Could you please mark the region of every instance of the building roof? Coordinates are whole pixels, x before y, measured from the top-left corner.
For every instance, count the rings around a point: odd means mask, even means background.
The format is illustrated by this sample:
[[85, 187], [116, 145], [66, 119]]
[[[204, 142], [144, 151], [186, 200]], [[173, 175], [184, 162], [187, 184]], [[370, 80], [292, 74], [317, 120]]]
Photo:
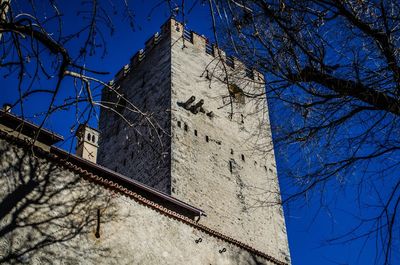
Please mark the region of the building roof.
[[[196, 221], [195, 217], [206, 216], [203, 211], [171, 196], [104, 167], [67, 152], [55, 146], [51, 146], [49, 150], [45, 150], [37, 146], [33, 146], [25, 141], [0, 130], [0, 138], [3, 138], [23, 148], [34, 148], [36, 155], [58, 164], [78, 174], [87, 180], [128, 197], [171, 218], [173, 218], [193, 227], [212, 236], [250, 252], [267, 260], [273, 264], [280, 265], [287, 265], [287, 263], [280, 261], [275, 258], [252, 247], [201, 224]], [[33, 136], [40, 130], [38, 139], [45, 143], [55, 143], [63, 140], [63, 137], [24, 120], [10, 113], [2, 111], [0, 114], [0, 123], [10, 128], [14, 128], [22, 133], [26, 132]]]
[[0, 123], [22, 134], [33, 138], [37, 136], [37, 141], [41, 142], [49, 146], [64, 140], [63, 136], [60, 135], [38, 126], [9, 112], [2, 110], [0, 112]]
[[50, 154], [55, 155], [58, 159], [69, 163], [86, 170], [95, 175], [124, 187], [158, 204], [162, 205], [166, 208], [193, 219], [196, 217], [205, 216], [205, 213], [201, 210], [160, 191], [118, 173], [107, 168], [65, 151], [57, 147], [51, 145], [64, 139], [62, 136], [40, 127], [8, 112], [0, 111], [0, 123], [20, 133], [33, 138], [39, 131], [37, 141], [50, 145]]

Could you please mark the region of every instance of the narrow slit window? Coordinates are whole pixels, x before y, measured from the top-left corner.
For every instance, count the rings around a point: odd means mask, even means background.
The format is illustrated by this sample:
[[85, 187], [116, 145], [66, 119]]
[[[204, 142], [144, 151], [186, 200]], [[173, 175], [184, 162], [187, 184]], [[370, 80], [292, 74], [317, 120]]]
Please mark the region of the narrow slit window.
[[234, 153], [233, 149], [231, 149], [230, 152], [231, 155], [235, 154]]
[[144, 98], [143, 103], [143, 109], [146, 109], [147, 107], [147, 98]]
[[209, 136], [205, 136], [206, 143], [207, 142], [209, 142]]
[[242, 153], [241, 157], [242, 161], [245, 161], [245, 157]]
[[197, 130], [194, 130], [194, 135], [197, 136], [198, 136], [198, 134]]
[[181, 121], [177, 121], [177, 124], [180, 129], [181, 127]]
[[232, 161], [230, 159], [229, 164], [229, 168], [231, 174], [233, 170], [233, 168]]
[[184, 126], [184, 130], [187, 131], [188, 131], [188, 126], [185, 122]]
[[92, 140], [91, 139], [91, 135], [92, 134], [88, 133], [87, 138], [88, 141]]
[[121, 95], [117, 95], [117, 102], [115, 104], [115, 109], [116, 109], [118, 113], [122, 114], [122, 113], [125, 109], [127, 104], [127, 100], [125, 95], [123, 94], [119, 94]]

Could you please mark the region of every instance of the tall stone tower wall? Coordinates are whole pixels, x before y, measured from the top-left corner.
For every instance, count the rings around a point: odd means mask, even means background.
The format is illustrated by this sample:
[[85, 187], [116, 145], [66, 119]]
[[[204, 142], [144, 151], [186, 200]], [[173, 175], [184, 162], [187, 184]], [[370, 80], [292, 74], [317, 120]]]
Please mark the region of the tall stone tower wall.
[[[255, 71], [250, 71], [237, 60], [225, 57], [223, 51], [212, 49], [205, 38], [195, 33], [184, 30], [182, 24], [171, 19], [162, 27], [161, 38], [152, 38], [147, 42], [145, 51], [137, 53], [132, 59], [130, 64], [122, 69], [117, 75], [113, 86], [130, 101], [146, 113], [150, 120], [125, 108], [122, 112], [124, 119], [106, 109], [102, 109], [100, 121], [102, 136], [100, 143], [99, 163], [169, 194], [204, 210], [208, 214], [200, 222], [222, 233], [242, 241], [281, 260], [288, 259], [289, 253], [282, 209], [279, 204], [280, 196], [274, 156], [262, 75]], [[120, 102], [105, 88], [102, 99], [108, 102]], [[156, 125], [148, 125], [154, 119]], [[135, 125], [130, 127], [127, 121]]]
[[98, 163], [118, 172], [164, 192], [170, 194], [170, 134], [171, 74], [171, 39], [165, 34], [154, 36], [147, 41], [146, 48], [136, 53], [128, 64], [119, 71], [108, 87], [103, 87], [102, 101], [106, 108], [102, 108], [100, 117], [99, 126], [101, 133]]
[[[171, 28], [172, 48], [171, 63], [172, 67], [171, 88], [172, 92], [171, 97], [172, 105], [171, 110], [172, 128], [171, 161], [172, 195], [203, 209], [208, 214], [203, 222], [219, 231], [244, 241], [256, 248], [279, 257], [283, 260], [288, 251], [286, 232], [281, 206], [276, 204], [280, 201], [280, 197], [265, 95], [254, 99], [244, 95], [264, 95], [264, 81], [262, 75], [254, 71], [250, 72], [241, 62], [231, 58], [225, 58], [223, 51], [206, 52], [206, 39], [194, 32], [184, 41], [182, 24], [172, 22]], [[182, 107], [182, 103], [188, 100], [191, 96], [195, 97], [194, 105], [202, 99], [204, 112], [195, 113]], [[237, 91], [232, 91], [236, 87]]]

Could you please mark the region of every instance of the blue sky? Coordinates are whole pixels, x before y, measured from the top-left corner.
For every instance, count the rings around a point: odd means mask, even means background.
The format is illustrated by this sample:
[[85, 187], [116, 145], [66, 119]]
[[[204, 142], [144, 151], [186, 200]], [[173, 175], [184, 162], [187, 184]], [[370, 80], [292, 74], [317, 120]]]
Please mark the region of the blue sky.
[[[335, 206], [329, 209], [321, 208], [317, 197], [311, 200], [307, 206], [300, 203], [293, 204], [289, 209], [285, 209], [288, 235], [292, 261], [293, 265], [340, 264], [372, 264], [375, 256], [375, 246], [370, 243], [364, 246], [364, 252], [359, 256], [359, 250], [362, 246], [362, 242], [350, 244], [340, 244], [332, 246], [326, 246], [325, 240], [338, 232], [345, 231], [354, 224], [354, 220], [349, 213], [357, 211], [354, 205], [354, 195], [351, 189], [339, 197], [335, 196]], [[122, 18], [123, 13], [120, 9], [112, 18], [116, 29], [112, 36], [105, 34], [107, 41], [107, 53], [102, 59], [100, 52], [87, 59], [86, 65], [97, 70], [111, 73], [100, 77], [104, 81], [111, 80], [116, 72], [124, 65], [128, 63], [130, 58], [135, 52], [143, 47], [146, 40], [157, 31], [170, 15], [169, 11], [165, 5], [155, 7], [159, 1], [137, 1], [132, 3], [132, 7], [135, 17], [134, 31], [129, 25], [129, 21]], [[52, 116], [46, 123], [46, 127], [64, 136], [67, 142], [60, 146], [68, 150], [72, 147], [71, 138], [71, 125], [76, 121], [73, 111], [60, 111]], [[209, 15], [207, 6], [199, 5], [186, 15], [189, 28], [212, 39], [211, 21]], [[17, 79], [15, 75], [4, 77], [5, 72], [0, 70], [0, 76], [2, 91], [0, 98], [0, 104], [7, 102], [13, 102], [19, 97], [15, 88]], [[48, 101], [48, 97], [36, 96], [25, 102], [25, 116], [35, 122], [39, 122], [41, 117], [34, 115], [41, 111]], [[81, 20], [76, 17], [76, 7], [62, 1], [60, 8], [64, 14], [64, 26], [66, 31], [70, 31], [80, 26]], [[67, 95], [70, 91], [72, 83], [64, 82], [61, 93]], [[277, 153], [278, 166], [283, 163], [281, 155]], [[72, 42], [70, 49], [77, 50]], [[93, 119], [91, 123], [96, 126], [97, 120]], [[276, 121], [279, 117], [272, 115], [272, 119]], [[16, 108], [15, 113], [20, 114], [20, 110]], [[51, 81], [43, 80], [43, 85]], [[149, 17], [149, 14], [153, 7], [155, 8]], [[336, 191], [331, 191], [331, 197]], [[282, 185], [290, 185], [289, 182]], [[282, 174], [279, 170], [278, 175]]]

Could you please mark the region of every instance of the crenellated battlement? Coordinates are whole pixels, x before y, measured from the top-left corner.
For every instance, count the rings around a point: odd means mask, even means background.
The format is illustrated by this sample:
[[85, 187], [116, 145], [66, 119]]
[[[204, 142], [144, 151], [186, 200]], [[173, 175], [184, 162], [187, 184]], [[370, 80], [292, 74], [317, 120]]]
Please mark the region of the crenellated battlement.
[[249, 68], [242, 62], [235, 57], [226, 55], [226, 52], [220, 49], [216, 45], [212, 43], [203, 35], [201, 35], [184, 27], [182, 23], [172, 18], [171, 18], [161, 26], [161, 33], [157, 32], [145, 42], [145, 47], [136, 52], [131, 58], [129, 64], [124, 65], [117, 73], [114, 77], [108, 84], [113, 85], [123, 78], [132, 70], [139, 65], [142, 61], [146, 59], [146, 55], [159, 44], [162, 39], [169, 34], [171, 34], [171, 30], [175, 30], [177, 32], [181, 32], [182, 35], [184, 48], [189, 47], [186, 45], [193, 45], [194, 48], [205, 52], [204, 53], [213, 57], [220, 57], [220, 59], [224, 61], [226, 66], [233, 70], [242, 71], [245, 77], [252, 80], [263, 81], [264, 78], [262, 73], [254, 69]]

